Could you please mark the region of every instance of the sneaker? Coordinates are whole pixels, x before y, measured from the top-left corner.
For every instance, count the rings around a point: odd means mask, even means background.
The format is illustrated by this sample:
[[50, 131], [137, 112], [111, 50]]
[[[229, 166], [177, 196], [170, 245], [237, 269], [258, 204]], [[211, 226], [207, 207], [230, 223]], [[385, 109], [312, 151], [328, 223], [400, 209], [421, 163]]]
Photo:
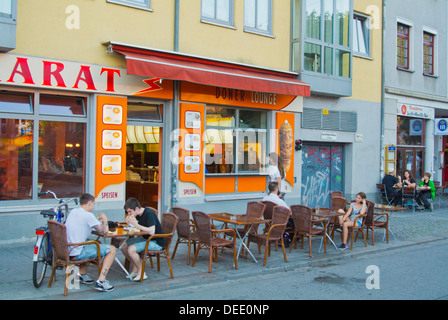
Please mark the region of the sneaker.
[[137, 276], [138, 273], [136, 272], [132, 272], [128, 275], [126, 275], [127, 280], [128, 279], [132, 279]]
[[339, 247], [339, 249], [344, 250], [348, 249], [348, 245], [347, 244], [343, 244], [343, 242]]
[[114, 286], [110, 285], [108, 281], [107, 280], [101, 281], [97, 280], [94, 288], [99, 291], [106, 292], [108, 292], [114, 290]]
[[[139, 282], [140, 280], [141, 273], [140, 273], [134, 278], [133, 279], [134, 282]], [[146, 274], [147, 273], [144, 273], [143, 280], [146, 280], [148, 278]]]
[[79, 282], [83, 284], [90, 284], [94, 283], [94, 280], [92, 279], [86, 274], [83, 275], [78, 273]]

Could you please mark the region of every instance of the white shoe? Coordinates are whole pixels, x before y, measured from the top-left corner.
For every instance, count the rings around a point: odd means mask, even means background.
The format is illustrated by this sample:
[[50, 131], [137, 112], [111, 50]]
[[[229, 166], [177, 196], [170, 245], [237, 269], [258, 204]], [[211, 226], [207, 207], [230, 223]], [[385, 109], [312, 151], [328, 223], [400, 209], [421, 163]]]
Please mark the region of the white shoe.
[[126, 275], [127, 280], [128, 279], [132, 279], [137, 276], [137, 273], [136, 272], [132, 272], [128, 275]]
[[[141, 273], [140, 273], [134, 278], [133, 279], [134, 282], [139, 282], [140, 280]], [[144, 273], [143, 280], [146, 280], [148, 278], [146, 274], [147, 273]]]

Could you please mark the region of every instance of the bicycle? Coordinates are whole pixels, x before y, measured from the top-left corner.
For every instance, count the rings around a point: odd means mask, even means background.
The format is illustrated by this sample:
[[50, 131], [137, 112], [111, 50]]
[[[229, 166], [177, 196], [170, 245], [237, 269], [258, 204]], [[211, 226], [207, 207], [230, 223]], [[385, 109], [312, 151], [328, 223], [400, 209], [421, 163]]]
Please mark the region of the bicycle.
[[[39, 288], [43, 282], [47, 268], [47, 266], [52, 266], [53, 262], [53, 254], [48, 224], [45, 225], [36, 229], [37, 240], [34, 246], [33, 265], [33, 283], [36, 288]], [[37, 193], [39, 196], [47, 194], [51, 194], [59, 203], [49, 210], [44, 210], [40, 213], [43, 217], [51, 220], [55, 220], [61, 223], [65, 223], [69, 212], [68, 204], [73, 200], [77, 206], [78, 204], [78, 198], [63, 199], [59, 199], [53, 191], [47, 190], [49, 191]]]

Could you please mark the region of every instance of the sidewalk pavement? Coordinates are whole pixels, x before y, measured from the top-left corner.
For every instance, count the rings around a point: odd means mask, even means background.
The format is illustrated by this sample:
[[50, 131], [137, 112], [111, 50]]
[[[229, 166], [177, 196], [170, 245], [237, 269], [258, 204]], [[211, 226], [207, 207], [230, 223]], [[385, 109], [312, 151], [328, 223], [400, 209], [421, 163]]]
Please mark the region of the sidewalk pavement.
[[[63, 296], [64, 271], [56, 270], [56, 280], [49, 289], [48, 284], [51, 268], [47, 269], [46, 279], [40, 288], [36, 289], [33, 285], [32, 278], [32, 261], [34, 240], [19, 243], [0, 245], [0, 299], [7, 300], [40, 299], [38, 300], [54, 299], [92, 300], [98, 299], [127, 299], [150, 293], [160, 299], [164, 299], [164, 291], [193, 288], [204, 284], [235, 280], [268, 273], [284, 272], [306, 267], [320, 266], [361, 255], [365, 255], [417, 245], [433, 241], [444, 240], [448, 239], [448, 209], [443, 208], [428, 212], [413, 212], [409, 210], [391, 213], [390, 228], [396, 238], [391, 233], [389, 244], [383, 241], [384, 230], [375, 231], [375, 245], [372, 247], [371, 232], [369, 233], [368, 246], [364, 246], [362, 238], [355, 242], [353, 250], [337, 251], [328, 240], [327, 245], [327, 253], [322, 249], [319, 254], [320, 237], [312, 241], [313, 257], [309, 258], [308, 243], [304, 242], [304, 249], [300, 249], [300, 245], [289, 254], [289, 248], [286, 249], [288, 262], [284, 262], [281, 248], [277, 251], [273, 248], [271, 254], [267, 259], [267, 265], [263, 266], [264, 247], [259, 255], [256, 244], [252, 243], [250, 248], [259, 263], [255, 263], [249, 256], [245, 259], [240, 257], [238, 261], [238, 270], [233, 269], [233, 255], [231, 251], [218, 252], [218, 263], [213, 262], [213, 268], [212, 273], [208, 273], [208, 250], [200, 250], [195, 266], [187, 265], [187, 248], [186, 244], [180, 244], [172, 264], [174, 279], [170, 278], [169, 271], [166, 259], [161, 259], [161, 271], [157, 272], [157, 264], [154, 258], [155, 269], [151, 269], [149, 260], [146, 267], [147, 280], [135, 283], [130, 281], [115, 262], [107, 277], [110, 283], [115, 286], [115, 291], [104, 293], [94, 290], [92, 285], [80, 285], [78, 289], [70, 289], [67, 297]], [[88, 272], [92, 278], [96, 278], [96, 267], [91, 267]], [[336, 233], [335, 238], [336, 246], [340, 245], [340, 236]], [[124, 258], [121, 252], [116, 254], [123, 264]], [[203, 299], [214, 299], [205, 293]], [[171, 248], [171, 255], [174, 248], [175, 242], [174, 238]]]

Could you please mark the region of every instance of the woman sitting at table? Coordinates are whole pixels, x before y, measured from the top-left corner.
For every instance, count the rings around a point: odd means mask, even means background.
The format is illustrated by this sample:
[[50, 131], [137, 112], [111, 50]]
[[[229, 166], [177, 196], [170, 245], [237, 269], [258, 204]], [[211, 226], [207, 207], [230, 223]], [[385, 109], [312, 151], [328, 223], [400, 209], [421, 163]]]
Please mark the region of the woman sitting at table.
[[416, 181], [414, 178], [412, 174], [409, 170], [405, 170], [403, 173], [403, 177], [402, 184], [404, 187], [408, 187], [415, 188], [417, 184], [416, 185]]
[[[343, 235], [343, 239], [342, 243], [339, 248], [343, 250], [348, 249], [347, 240], [348, 242], [348, 228], [354, 226], [354, 220], [358, 215], [365, 216], [367, 210], [366, 199], [366, 195], [364, 192], [360, 192], [356, 195], [355, 202], [351, 203], [349, 208], [344, 216], [338, 216], [339, 223], [342, 227]], [[362, 218], [358, 218], [356, 222], [359, 227], [362, 225]], [[339, 209], [339, 213], [344, 213], [344, 209]]]
[[417, 197], [417, 201], [420, 205], [424, 205], [425, 209], [429, 209], [432, 213], [433, 208], [431, 202], [430, 204], [429, 199], [435, 200], [435, 187], [434, 183], [431, 179], [430, 181], [431, 175], [429, 172], [425, 173], [422, 180], [419, 185], [420, 191], [418, 196]]

